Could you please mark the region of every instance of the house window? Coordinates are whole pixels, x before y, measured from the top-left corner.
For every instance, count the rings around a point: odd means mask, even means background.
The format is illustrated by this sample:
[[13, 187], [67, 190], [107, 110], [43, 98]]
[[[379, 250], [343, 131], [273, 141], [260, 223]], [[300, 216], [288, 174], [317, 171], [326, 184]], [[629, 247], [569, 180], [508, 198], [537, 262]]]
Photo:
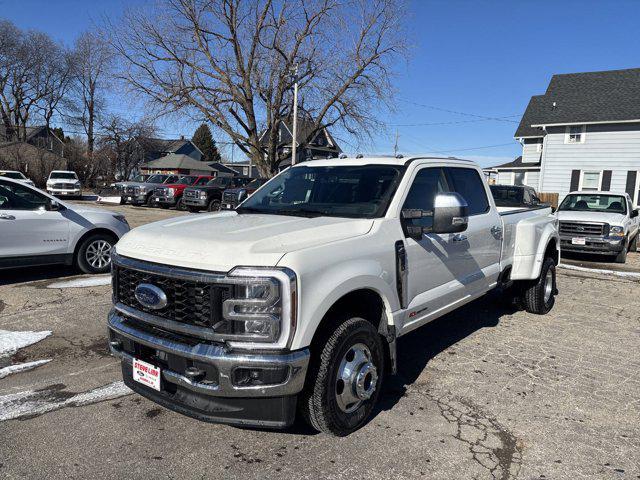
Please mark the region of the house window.
[[582, 171], [581, 176], [579, 190], [582, 191], [597, 191], [601, 189], [601, 184], [602, 172], [598, 171]]
[[249, 175], [249, 171], [248, 167], [243, 167], [243, 175], [245, 176]]
[[536, 151], [537, 153], [541, 153], [543, 148], [543, 144], [542, 142], [538, 142], [536, 145]]
[[565, 144], [575, 144], [584, 143], [586, 130], [586, 125], [573, 125], [571, 126], [567, 126], [565, 134]]

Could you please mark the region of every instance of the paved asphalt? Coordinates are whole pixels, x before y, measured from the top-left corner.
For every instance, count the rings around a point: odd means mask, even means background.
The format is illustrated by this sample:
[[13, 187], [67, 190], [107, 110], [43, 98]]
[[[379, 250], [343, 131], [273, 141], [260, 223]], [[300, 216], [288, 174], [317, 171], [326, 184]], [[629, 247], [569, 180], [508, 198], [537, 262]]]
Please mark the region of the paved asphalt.
[[[0, 331], [52, 331], [48, 338], [16, 352], [11, 358], [0, 359], [0, 367], [51, 358], [48, 364], [0, 379], [0, 478], [178, 478], [307, 479], [326, 478], [363, 479], [418, 478], [441, 479], [639, 479], [640, 471], [640, 284], [634, 279], [562, 270], [559, 277], [560, 296], [551, 314], [537, 317], [505, 305], [495, 295], [479, 300], [399, 340], [399, 374], [386, 383], [380, 409], [363, 429], [342, 440], [312, 432], [300, 424], [286, 432], [242, 429], [202, 423], [164, 409], [120, 386], [120, 366], [107, 352], [105, 325], [110, 303], [110, 286], [102, 285], [73, 288], [46, 288], [56, 282], [81, 278], [65, 268], [0, 272]], [[109, 208], [125, 212], [133, 226], [177, 214], [171, 211], [115, 206]]]

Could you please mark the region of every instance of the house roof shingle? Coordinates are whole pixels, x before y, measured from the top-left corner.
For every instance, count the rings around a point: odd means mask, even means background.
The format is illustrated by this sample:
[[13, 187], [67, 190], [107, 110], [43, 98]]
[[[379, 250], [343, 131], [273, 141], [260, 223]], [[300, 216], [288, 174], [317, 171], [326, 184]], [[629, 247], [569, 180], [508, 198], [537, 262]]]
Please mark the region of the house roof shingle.
[[204, 171], [214, 171], [214, 168], [210, 167], [207, 163], [199, 161], [187, 155], [170, 153], [170, 154], [142, 165], [143, 168], [154, 169], [184, 169]]
[[541, 130], [530, 125], [541, 125], [604, 122], [616, 122], [640, 119], [640, 68], [630, 69], [553, 75], [545, 94], [532, 97], [514, 137], [542, 136]]
[[522, 163], [522, 156], [517, 156], [513, 161], [498, 165], [490, 167], [488, 168], [493, 169], [497, 169], [520, 168], [527, 168], [538, 169], [541, 165], [540, 161], [533, 163], [534, 162], [528, 163]]

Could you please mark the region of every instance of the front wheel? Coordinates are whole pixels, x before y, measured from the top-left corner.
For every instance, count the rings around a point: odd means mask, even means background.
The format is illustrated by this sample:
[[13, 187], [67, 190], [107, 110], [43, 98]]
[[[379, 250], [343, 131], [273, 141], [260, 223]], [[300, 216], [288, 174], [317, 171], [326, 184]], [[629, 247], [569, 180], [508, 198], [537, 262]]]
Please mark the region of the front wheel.
[[637, 251], [638, 239], [639, 235], [640, 237], [640, 233], [638, 233], [631, 242], [629, 247], [629, 251], [634, 253]]
[[175, 207], [176, 210], [179, 211], [185, 211], [186, 209], [185, 205], [183, 204], [183, 200], [181, 196], [177, 201]]
[[555, 295], [557, 294], [556, 277], [556, 267], [555, 262], [552, 257], [547, 257], [544, 261], [541, 270], [539, 278], [528, 287], [524, 291], [522, 299], [526, 310], [530, 313], [538, 314], [542, 315], [547, 313], [553, 308], [555, 301]]
[[117, 240], [110, 235], [99, 233], [90, 236], [85, 239], [80, 246], [77, 252], [75, 261], [77, 266], [82, 272], [92, 274], [105, 273], [109, 271], [111, 267], [111, 251]]
[[214, 199], [209, 203], [208, 207], [208, 211], [210, 212], [219, 211], [221, 205], [220, 200]]
[[629, 247], [625, 245], [622, 250], [615, 258], [615, 263], [619, 263], [622, 264], [626, 263], [628, 250], [629, 250]]
[[313, 353], [307, 378], [307, 384], [300, 398], [300, 409], [305, 420], [316, 430], [338, 436], [345, 436], [361, 427], [368, 419], [377, 401], [381, 387], [384, 374], [384, 359], [382, 339], [373, 325], [365, 319], [352, 317], [337, 326], [328, 339], [321, 343]]

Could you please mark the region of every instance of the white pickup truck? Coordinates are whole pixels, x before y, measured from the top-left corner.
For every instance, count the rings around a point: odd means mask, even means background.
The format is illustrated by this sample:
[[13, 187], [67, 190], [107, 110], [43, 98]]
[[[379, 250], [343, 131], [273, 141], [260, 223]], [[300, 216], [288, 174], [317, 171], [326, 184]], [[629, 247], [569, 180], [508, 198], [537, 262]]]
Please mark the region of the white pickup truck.
[[114, 306], [108, 319], [111, 352], [122, 359], [123, 381], [135, 391], [171, 409], [206, 421], [267, 427], [287, 427], [299, 412], [314, 429], [344, 436], [364, 424], [374, 408], [385, 373], [396, 371], [396, 339], [496, 288], [510, 286], [508, 295], [519, 295], [528, 311], [543, 315], [553, 307], [556, 290], [555, 269], [559, 259], [557, 222], [548, 207], [498, 212], [480, 168], [470, 161], [424, 157], [400, 158], [357, 158], [311, 161], [289, 168], [268, 182], [233, 211], [174, 218], [136, 228], [119, 240], [113, 259]]
[[559, 224], [562, 251], [567, 252], [594, 254], [614, 257], [617, 263], [625, 263], [629, 251], [635, 252], [637, 248], [639, 231], [639, 210], [634, 208], [631, 198], [627, 193], [578, 191], [569, 193], [560, 205], [557, 213]]

